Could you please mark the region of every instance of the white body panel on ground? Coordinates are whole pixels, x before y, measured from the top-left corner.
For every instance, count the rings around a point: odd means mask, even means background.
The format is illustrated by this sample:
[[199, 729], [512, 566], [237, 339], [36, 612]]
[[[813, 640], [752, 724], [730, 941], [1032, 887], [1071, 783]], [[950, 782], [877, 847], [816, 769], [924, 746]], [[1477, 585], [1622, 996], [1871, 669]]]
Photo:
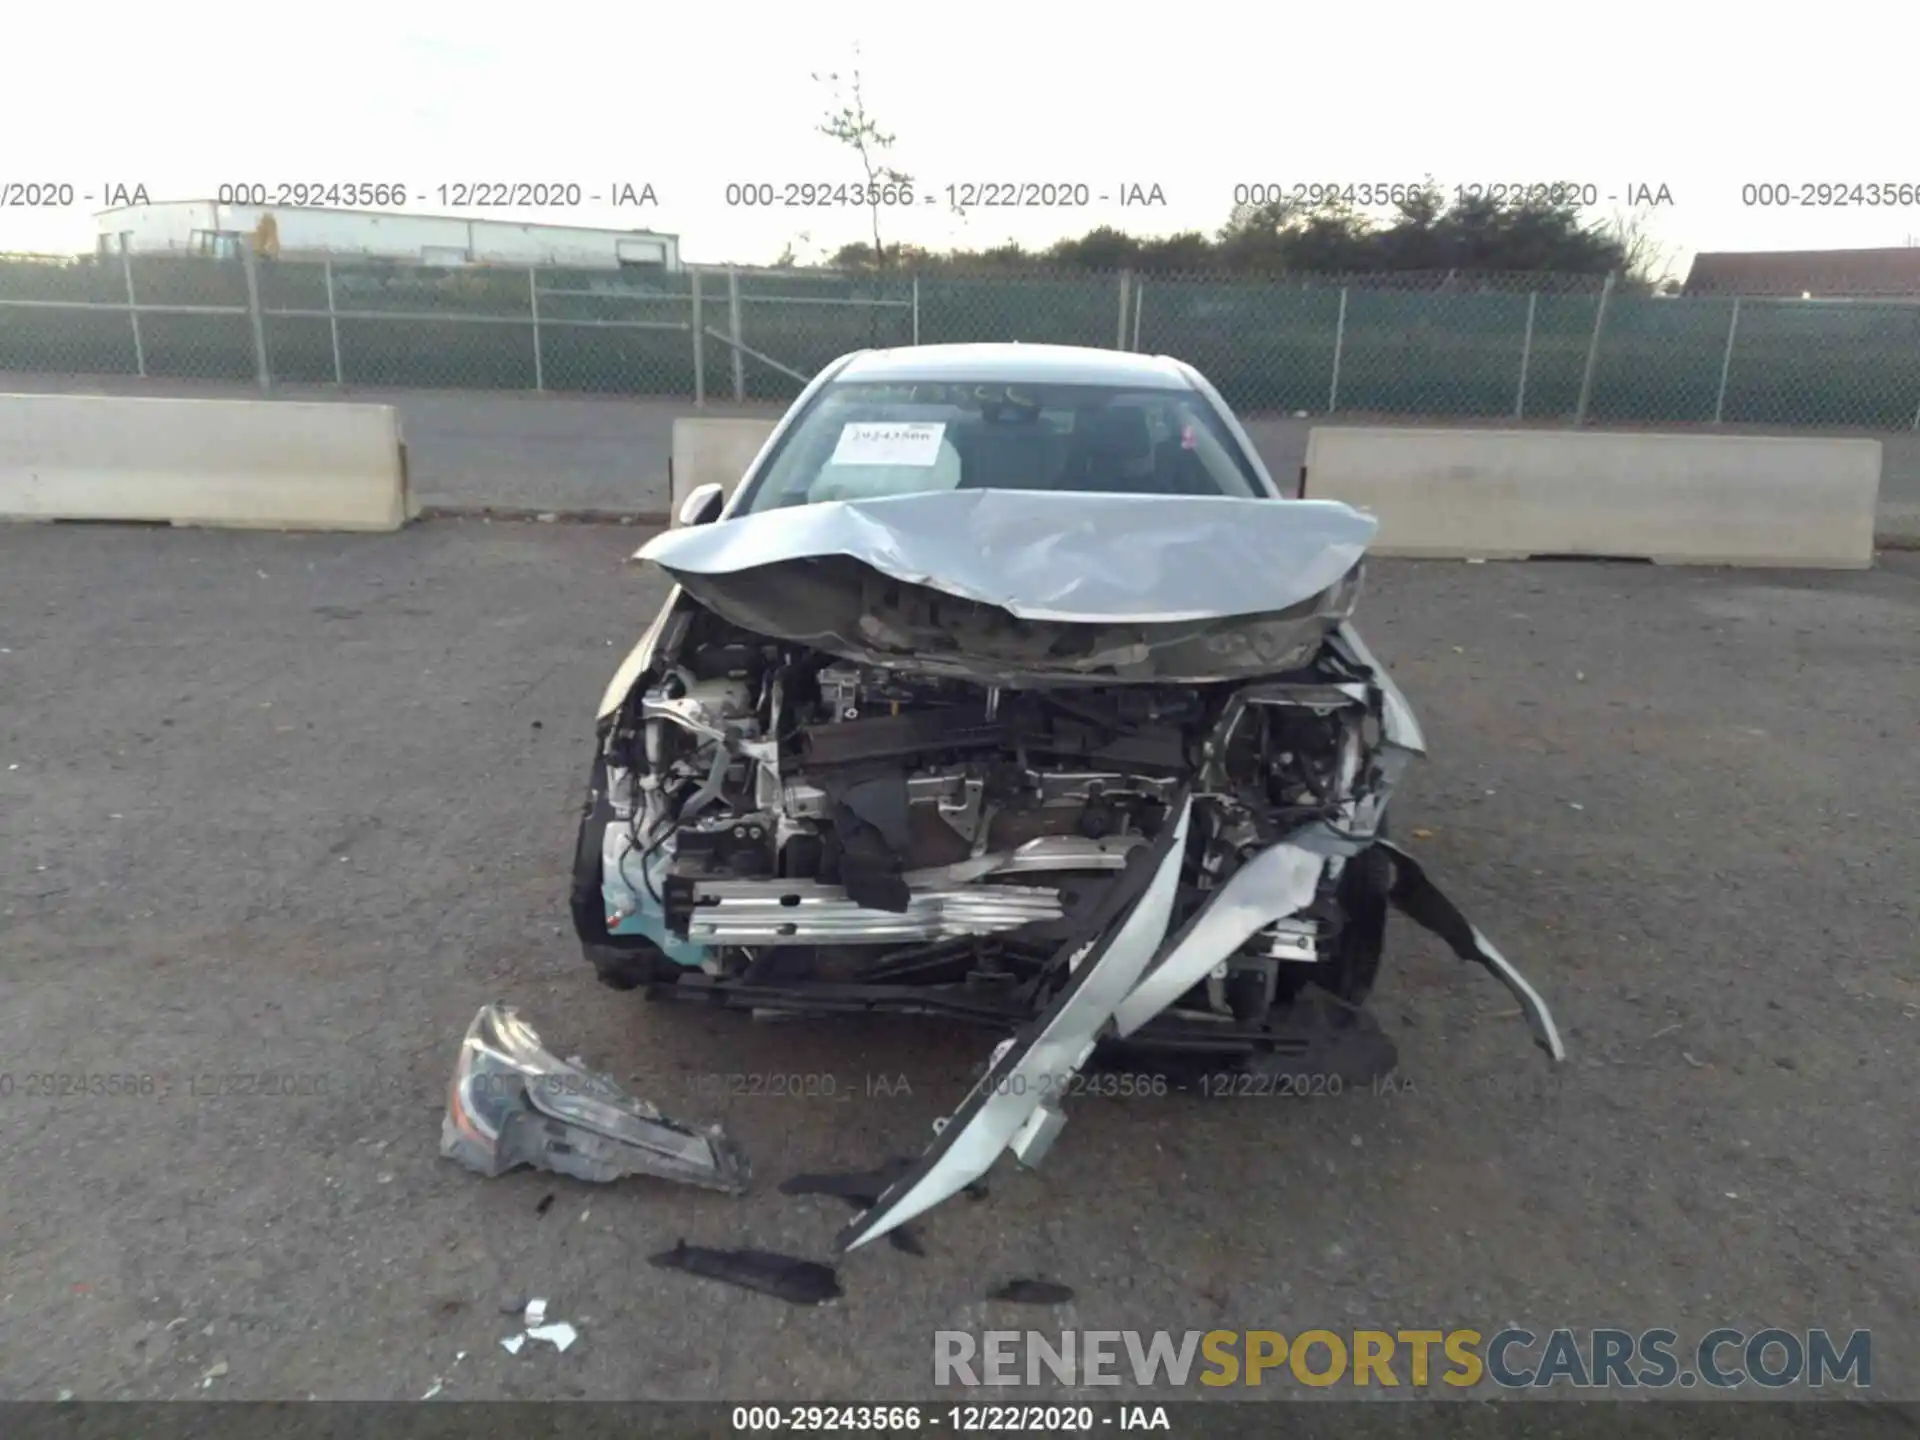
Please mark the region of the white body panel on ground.
[[0, 394], [0, 519], [154, 521], [217, 527], [381, 531], [399, 530], [412, 516], [397, 411], [386, 405]]
[[1316, 426], [1307, 444], [1305, 495], [1338, 500], [1375, 513], [1381, 526], [1370, 553], [1386, 556], [1508, 559], [1544, 555], [1580, 555], [1650, 559], [1660, 563], [1856, 569], [1871, 567], [1882, 454], [1878, 440], [1441, 428]]

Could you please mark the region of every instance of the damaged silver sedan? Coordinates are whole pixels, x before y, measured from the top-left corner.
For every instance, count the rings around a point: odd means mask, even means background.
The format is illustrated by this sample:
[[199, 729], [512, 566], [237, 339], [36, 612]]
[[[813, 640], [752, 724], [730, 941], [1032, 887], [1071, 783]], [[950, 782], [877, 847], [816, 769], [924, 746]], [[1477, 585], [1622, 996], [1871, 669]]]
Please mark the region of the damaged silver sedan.
[[1285, 499], [1219, 394], [1191, 367], [1166, 358], [1049, 346], [979, 345], [862, 352], [827, 367], [783, 418], [730, 500], [714, 485], [689, 495], [677, 527], [640, 550], [676, 582], [666, 604], [607, 690], [576, 861], [572, 913], [587, 956], [605, 984], [767, 1011], [914, 1013], [979, 1024], [1007, 1036], [925, 1156], [842, 1235], [843, 1248], [870, 1241], [957, 1192], [1008, 1150], [1034, 1164], [1060, 1130], [1062, 1084], [1103, 1046], [1306, 1072], [1383, 1073], [1394, 1053], [1362, 1007], [1379, 974], [1388, 909], [1397, 907], [1512, 990], [1541, 1048], [1558, 1061], [1562, 1042], [1540, 996], [1387, 835], [1386, 809], [1405, 764], [1425, 749], [1415, 714], [1350, 622], [1375, 521], [1338, 502]]

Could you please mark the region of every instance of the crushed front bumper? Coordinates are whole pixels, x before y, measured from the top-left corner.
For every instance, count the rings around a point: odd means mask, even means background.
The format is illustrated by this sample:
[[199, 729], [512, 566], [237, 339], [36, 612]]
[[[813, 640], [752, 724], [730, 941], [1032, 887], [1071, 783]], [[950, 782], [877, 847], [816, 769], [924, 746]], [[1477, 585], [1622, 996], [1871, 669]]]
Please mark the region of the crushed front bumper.
[[[1220, 887], [1176, 935], [1167, 933], [1191, 806], [1183, 801], [1177, 825], [1168, 825], [1111, 893], [1084, 933], [1067, 942], [1055, 960], [1071, 975], [1047, 1010], [995, 1053], [986, 1074], [951, 1115], [936, 1123], [936, 1138], [913, 1167], [842, 1231], [837, 1243], [843, 1252], [861, 1246], [919, 1215], [976, 1180], [1009, 1148], [1024, 1165], [1038, 1164], [1066, 1121], [1053, 1101], [1103, 1038], [1124, 1039], [1139, 1032], [1252, 935], [1311, 904], [1327, 860], [1361, 847], [1322, 826], [1311, 827], [1255, 856]], [[1397, 909], [1447, 942], [1462, 958], [1484, 965], [1515, 994], [1541, 1049], [1557, 1064], [1566, 1055], [1556, 1026], [1541, 996], [1442, 893], [1411, 855], [1383, 840], [1370, 840], [1393, 855], [1396, 878], [1389, 897]]]

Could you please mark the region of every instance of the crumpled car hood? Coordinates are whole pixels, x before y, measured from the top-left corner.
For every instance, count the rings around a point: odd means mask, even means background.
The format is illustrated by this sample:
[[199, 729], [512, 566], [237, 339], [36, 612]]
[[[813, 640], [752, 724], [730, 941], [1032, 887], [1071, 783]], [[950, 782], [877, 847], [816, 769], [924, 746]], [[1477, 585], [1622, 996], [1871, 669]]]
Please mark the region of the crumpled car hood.
[[1339, 502], [1090, 493], [966, 490], [794, 506], [659, 534], [635, 556], [658, 563], [699, 603], [744, 629], [874, 664], [899, 665], [999, 682], [1081, 680], [1205, 681], [1274, 672], [1303, 661], [1322, 637], [1350, 613], [1358, 593], [1358, 564], [1377, 527], [1374, 518]]

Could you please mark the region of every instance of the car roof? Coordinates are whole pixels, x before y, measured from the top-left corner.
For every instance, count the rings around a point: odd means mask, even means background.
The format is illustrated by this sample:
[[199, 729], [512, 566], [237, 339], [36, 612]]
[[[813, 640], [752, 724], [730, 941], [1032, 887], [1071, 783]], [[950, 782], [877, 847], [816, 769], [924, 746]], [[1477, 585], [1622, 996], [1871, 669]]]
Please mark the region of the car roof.
[[1195, 388], [1173, 358], [1089, 347], [1011, 343], [929, 345], [865, 351], [855, 354], [834, 379], [848, 381], [959, 381], [1087, 384], [1187, 390]]

